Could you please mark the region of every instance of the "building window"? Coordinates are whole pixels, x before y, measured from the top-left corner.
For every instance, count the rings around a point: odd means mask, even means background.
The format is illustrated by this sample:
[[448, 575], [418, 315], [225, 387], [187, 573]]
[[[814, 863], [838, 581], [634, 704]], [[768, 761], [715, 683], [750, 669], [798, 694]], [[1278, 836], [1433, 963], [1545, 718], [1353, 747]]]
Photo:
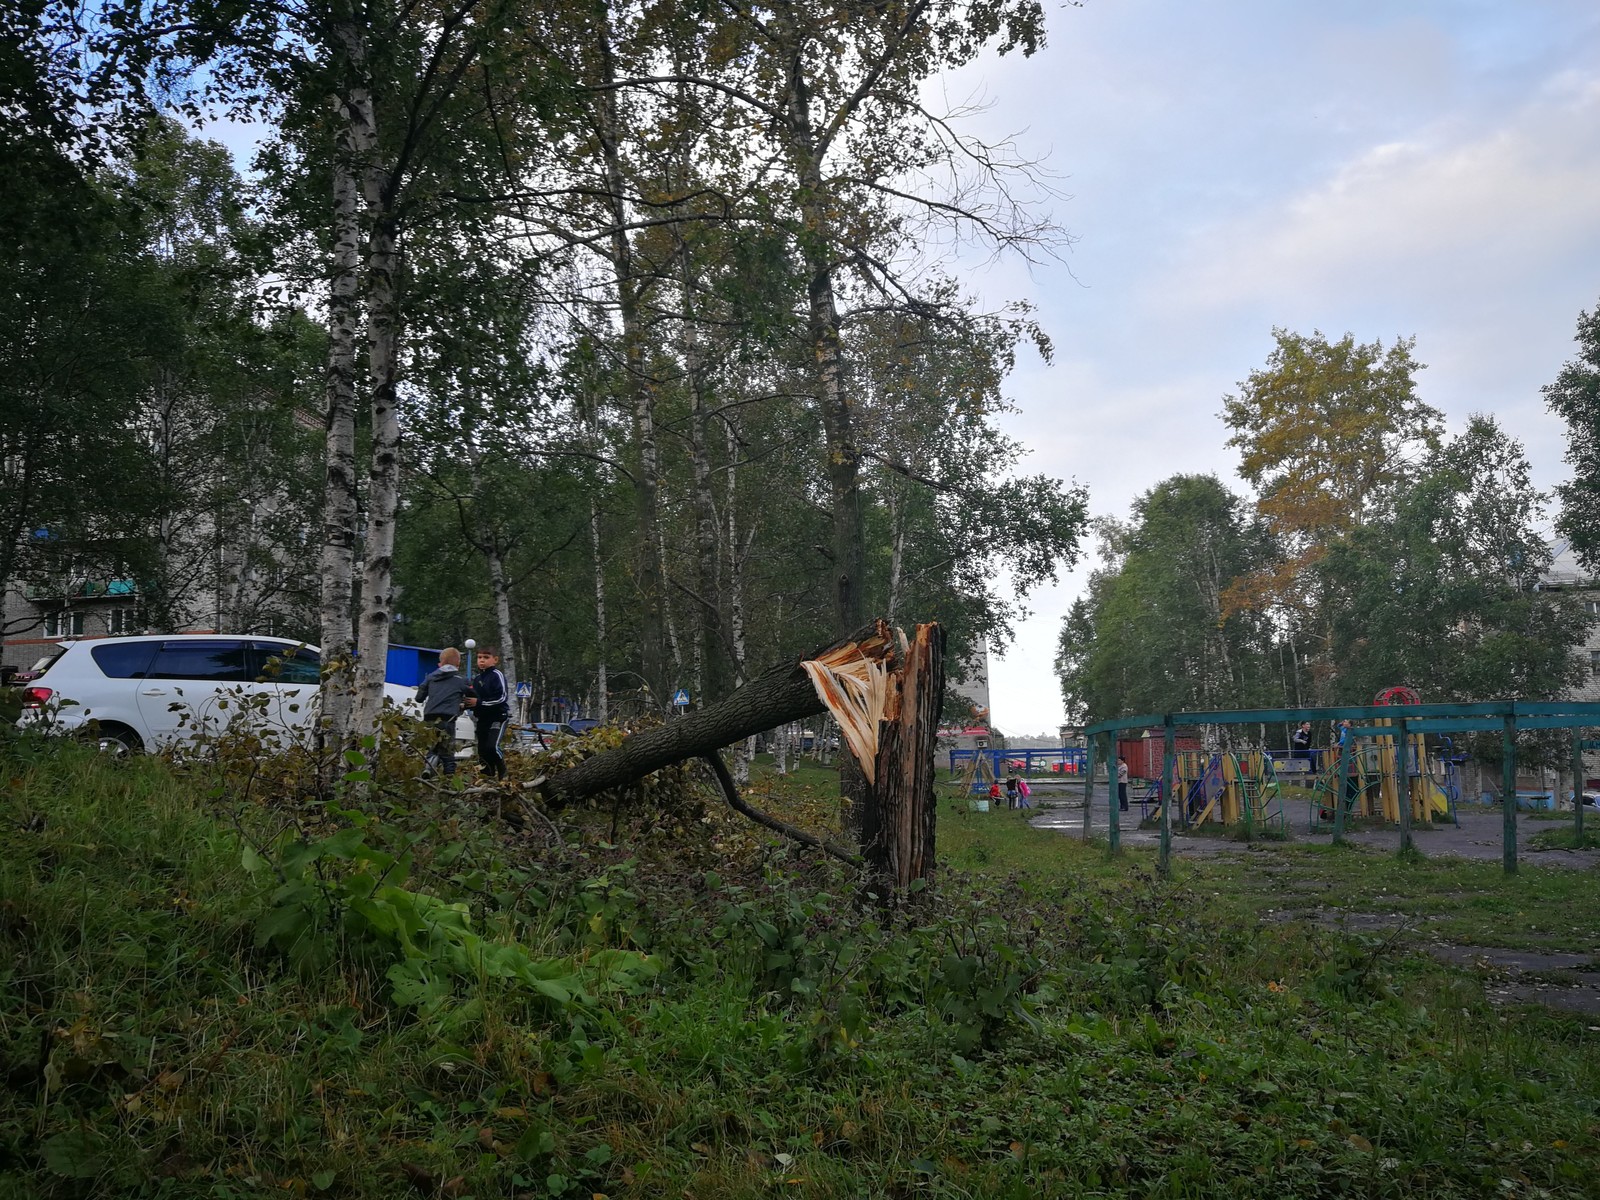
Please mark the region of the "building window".
[[84, 617], [82, 611], [59, 610], [47, 614], [44, 621], [44, 635], [49, 638], [79, 637], [83, 635], [84, 627]]
[[1592, 672], [1596, 677], [1600, 677], [1600, 650], [1590, 650], [1590, 659]]
[[1588, 599], [1584, 601], [1584, 610], [1592, 617], [1600, 617], [1600, 599]]
[[133, 634], [138, 631], [137, 610], [129, 607], [111, 609], [107, 615], [107, 624], [108, 632], [113, 635]]

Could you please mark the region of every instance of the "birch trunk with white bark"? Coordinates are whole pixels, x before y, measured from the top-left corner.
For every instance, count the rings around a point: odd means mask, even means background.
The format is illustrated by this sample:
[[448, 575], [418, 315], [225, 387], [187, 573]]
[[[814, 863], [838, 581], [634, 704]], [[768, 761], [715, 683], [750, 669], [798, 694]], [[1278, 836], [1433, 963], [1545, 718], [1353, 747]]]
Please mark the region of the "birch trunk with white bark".
[[348, 740], [354, 680], [353, 585], [358, 513], [357, 475], [355, 464], [355, 418], [360, 320], [359, 292], [362, 244], [359, 168], [369, 144], [371, 95], [363, 83], [367, 55], [364, 38], [353, 21], [338, 26], [334, 36], [348, 84], [335, 100], [337, 128], [332, 166], [332, 248], [328, 308], [329, 343], [325, 387], [326, 436], [319, 616], [323, 677], [320, 698], [319, 744], [339, 748]]
[[495, 610], [502, 670], [510, 688], [514, 688], [517, 681], [516, 650], [509, 593], [503, 557], [498, 547], [491, 539], [486, 542], [487, 548], [486, 555]]
[[366, 534], [355, 694], [351, 721], [352, 733], [359, 737], [378, 734], [394, 608], [393, 559], [398, 502], [400, 430], [397, 388], [399, 340], [397, 230], [387, 204], [388, 173], [371, 164], [368, 169], [365, 189], [368, 208], [376, 214], [368, 257], [368, 353], [372, 384], [370, 414], [372, 447], [368, 483]]
[[594, 570], [596, 640], [598, 659], [596, 667], [596, 698], [595, 715], [603, 723], [609, 719], [608, 671], [606, 658], [607, 644], [607, 621], [605, 577], [598, 502], [591, 498], [590, 509], [590, 528]]

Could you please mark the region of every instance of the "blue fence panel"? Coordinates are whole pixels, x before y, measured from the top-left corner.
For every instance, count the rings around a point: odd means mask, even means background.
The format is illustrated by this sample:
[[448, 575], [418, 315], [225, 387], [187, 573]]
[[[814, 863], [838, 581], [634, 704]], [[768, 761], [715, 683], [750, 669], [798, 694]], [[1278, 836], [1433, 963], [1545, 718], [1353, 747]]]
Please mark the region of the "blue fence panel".
[[[977, 755], [984, 755], [995, 778], [1004, 779], [1010, 772], [1034, 780], [1040, 775], [1063, 779], [1081, 779], [1085, 764], [1086, 752], [1083, 748], [1070, 748], [955, 750], [949, 751], [949, 769], [952, 775], [958, 777], [966, 772]], [[980, 781], [975, 773], [972, 788], [974, 792], [986, 791], [989, 783]]]

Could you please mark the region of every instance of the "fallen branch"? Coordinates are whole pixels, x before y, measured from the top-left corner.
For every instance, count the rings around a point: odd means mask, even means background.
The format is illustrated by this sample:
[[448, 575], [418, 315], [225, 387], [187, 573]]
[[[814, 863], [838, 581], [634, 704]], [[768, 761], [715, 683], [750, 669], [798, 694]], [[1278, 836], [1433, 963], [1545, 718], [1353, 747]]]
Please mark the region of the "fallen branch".
[[799, 843], [821, 850], [842, 861], [857, 867], [865, 865], [864, 857], [846, 848], [800, 829], [752, 807], [740, 797], [735, 783], [719, 753], [713, 752], [700, 756], [711, 768], [730, 807], [759, 825]]

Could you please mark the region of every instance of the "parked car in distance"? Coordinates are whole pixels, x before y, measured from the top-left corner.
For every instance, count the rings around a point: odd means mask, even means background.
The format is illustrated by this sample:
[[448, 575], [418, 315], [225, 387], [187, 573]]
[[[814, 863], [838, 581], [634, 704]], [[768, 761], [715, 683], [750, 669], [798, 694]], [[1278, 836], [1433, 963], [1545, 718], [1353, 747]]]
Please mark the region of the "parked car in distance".
[[557, 736], [578, 737], [578, 731], [570, 724], [562, 722], [536, 722], [523, 727], [520, 736], [521, 740], [535, 744], [549, 744], [550, 740]]
[[[22, 688], [22, 713], [18, 725], [65, 733], [96, 732], [102, 747], [130, 752], [154, 752], [170, 746], [203, 741], [218, 734], [236, 720], [247, 719], [251, 727], [294, 742], [311, 730], [320, 683], [320, 657], [318, 648], [288, 639], [256, 635], [177, 634], [122, 637], [58, 643], [59, 649], [33, 681]], [[385, 700], [413, 715], [421, 715], [410, 689], [385, 683]]]
[[573, 717], [566, 723], [577, 735], [583, 735], [596, 728], [602, 723], [599, 719], [593, 718]]

